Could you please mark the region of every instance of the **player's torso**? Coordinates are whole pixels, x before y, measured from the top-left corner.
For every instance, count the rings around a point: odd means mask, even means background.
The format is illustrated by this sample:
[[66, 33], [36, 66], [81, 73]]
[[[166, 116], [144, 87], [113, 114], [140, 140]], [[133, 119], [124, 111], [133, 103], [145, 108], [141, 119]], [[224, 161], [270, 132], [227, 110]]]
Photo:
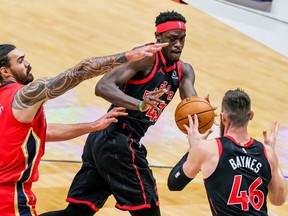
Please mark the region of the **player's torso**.
[[218, 145], [222, 145], [222, 150], [219, 148], [222, 152], [216, 169], [211, 176], [204, 180], [207, 193], [210, 204], [211, 210], [215, 215], [267, 215], [266, 199], [268, 192], [268, 185], [271, 179], [271, 172], [269, 163], [267, 159], [264, 146], [259, 142], [253, 139], [244, 146], [237, 145], [232, 139], [231, 137], [225, 137], [217, 139]]
[[119, 87], [124, 93], [140, 100], [144, 100], [148, 93], [156, 90], [165, 89], [168, 91], [159, 98], [164, 102], [155, 104], [159, 109], [158, 111], [152, 107], [145, 112], [141, 112], [132, 110], [126, 110], [130, 114], [120, 120], [124, 122], [131, 125], [137, 132], [141, 131], [139, 135], [143, 136], [149, 126], [153, 125], [158, 119], [165, 108], [170, 102], [173, 98], [179, 86], [179, 83], [182, 75], [181, 62], [179, 61], [175, 63], [170, 67], [166, 67], [165, 63], [166, 63], [165, 59], [162, 53], [158, 52], [155, 58], [155, 62], [151, 70], [147, 75], [143, 75], [141, 72], [136, 74], [136, 75], [122, 86]]
[[38, 179], [38, 166], [40, 159], [44, 152], [44, 144], [46, 132], [46, 122], [42, 106], [32, 123], [22, 123], [16, 120], [12, 112], [12, 101], [16, 92], [21, 86], [15, 83], [0, 88], [0, 138], [1, 136], [0, 145], [0, 183], [14, 182], [19, 181], [34, 181]]

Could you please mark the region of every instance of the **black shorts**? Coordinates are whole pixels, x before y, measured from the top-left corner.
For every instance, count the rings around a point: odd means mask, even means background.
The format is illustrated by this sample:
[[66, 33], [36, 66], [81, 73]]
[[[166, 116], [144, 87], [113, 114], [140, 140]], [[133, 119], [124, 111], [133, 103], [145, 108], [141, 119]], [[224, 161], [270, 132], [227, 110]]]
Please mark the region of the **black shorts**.
[[151, 170], [146, 159], [147, 153], [145, 146], [140, 143], [138, 138], [128, 137], [126, 132], [112, 125], [106, 129], [101, 131], [97, 131], [90, 134], [87, 139], [82, 157], [83, 164], [73, 181], [69, 190], [67, 201], [75, 203], [84, 203], [89, 205], [96, 211], [102, 208], [108, 197], [113, 194], [117, 202], [116, 207], [123, 210], [136, 210], [144, 208], [150, 208], [152, 201], [159, 205], [156, 183]]

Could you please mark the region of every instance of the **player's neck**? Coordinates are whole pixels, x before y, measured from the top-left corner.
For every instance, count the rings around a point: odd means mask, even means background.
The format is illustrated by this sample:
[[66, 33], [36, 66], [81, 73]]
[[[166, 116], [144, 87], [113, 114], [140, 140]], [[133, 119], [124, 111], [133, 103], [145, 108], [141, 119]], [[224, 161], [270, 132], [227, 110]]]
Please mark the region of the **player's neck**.
[[247, 127], [242, 127], [238, 128], [230, 128], [226, 131], [225, 136], [229, 136], [234, 138], [235, 140], [236, 141], [240, 143], [245, 143], [249, 142], [250, 138], [250, 136], [249, 136], [247, 131]]

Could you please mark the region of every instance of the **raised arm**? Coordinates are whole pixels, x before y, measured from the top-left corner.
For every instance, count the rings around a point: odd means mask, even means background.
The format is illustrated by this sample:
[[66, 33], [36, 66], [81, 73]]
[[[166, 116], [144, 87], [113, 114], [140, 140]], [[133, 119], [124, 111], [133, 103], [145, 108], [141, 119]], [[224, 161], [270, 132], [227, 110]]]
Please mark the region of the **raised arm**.
[[269, 192], [268, 191], [268, 195], [270, 202], [274, 205], [281, 205], [285, 203], [287, 194], [287, 187], [285, 178], [281, 169], [279, 166], [278, 158], [274, 150], [276, 144], [276, 140], [279, 126], [279, 122], [273, 122], [270, 133], [270, 135], [268, 135], [267, 131], [263, 131], [264, 141], [264, 145], [266, 149], [269, 162], [271, 169], [272, 178], [268, 186]]
[[123, 53], [102, 57], [94, 57], [83, 60], [75, 66], [60, 74], [52, 78], [44, 78], [36, 80], [22, 87], [16, 94], [12, 104], [14, 116], [21, 122], [31, 122], [34, 118], [40, 106], [46, 101], [62, 95], [67, 91], [73, 88], [83, 81], [106, 73], [119, 66], [129, 61], [137, 61], [158, 51], [163, 47], [167, 45], [167, 44], [153, 44], [146, 46], [142, 46], [132, 50]]

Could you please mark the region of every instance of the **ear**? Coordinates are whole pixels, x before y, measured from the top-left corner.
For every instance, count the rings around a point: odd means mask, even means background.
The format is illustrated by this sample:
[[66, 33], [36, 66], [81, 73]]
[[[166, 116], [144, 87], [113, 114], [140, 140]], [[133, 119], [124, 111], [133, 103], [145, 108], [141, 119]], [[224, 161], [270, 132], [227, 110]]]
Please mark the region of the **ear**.
[[254, 112], [252, 110], [250, 113], [249, 120], [252, 120], [254, 116]]
[[8, 73], [7, 68], [2, 66], [1, 68], [0, 66], [0, 74], [3, 79], [6, 80], [7, 77], [9, 77], [9, 71]]
[[221, 117], [221, 121], [223, 122], [226, 122], [227, 120], [227, 113], [226, 112], [222, 112], [220, 113]]

